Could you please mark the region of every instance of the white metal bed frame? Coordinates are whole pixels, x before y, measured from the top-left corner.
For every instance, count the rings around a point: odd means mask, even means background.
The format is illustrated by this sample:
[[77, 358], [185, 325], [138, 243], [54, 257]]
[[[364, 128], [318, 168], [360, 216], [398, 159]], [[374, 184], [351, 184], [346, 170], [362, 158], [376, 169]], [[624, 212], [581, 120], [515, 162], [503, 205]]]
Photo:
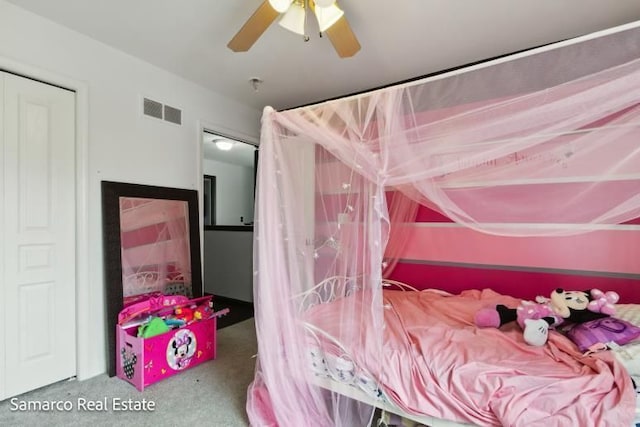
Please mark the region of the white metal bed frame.
[[[378, 422], [378, 426], [394, 425], [398, 417], [402, 418], [401, 422], [403, 426], [410, 427], [425, 425], [432, 427], [467, 427], [473, 425], [454, 422], [434, 417], [407, 413], [388, 399], [378, 387], [376, 398], [362, 390], [362, 377], [357, 375], [346, 377], [340, 381], [336, 380], [337, 372], [330, 372], [331, 375], [322, 375], [318, 373], [312, 377], [312, 383], [318, 386], [362, 402], [382, 410], [382, 415]], [[296, 296], [300, 314], [315, 305], [327, 303], [349, 296], [363, 287], [358, 283], [361, 277], [333, 276], [322, 281], [310, 289]], [[355, 364], [343, 345], [334, 337], [314, 325], [304, 322], [303, 326], [308, 333], [317, 343], [317, 348], [322, 348], [321, 342], [329, 341], [341, 351], [338, 357], [344, 359], [346, 363]], [[404, 291], [419, 291], [415, 288], [402, 282], [385, 279], [381, 285], [386, 289]], [[373, 375], [366, 373], [369, 379], [374, 379]], [[327, 369], [332, 370], [331, 366], [327, 364]], [[361, 367], [357, 367], [359, 371], [364, 371]], [[449, 293], [442, 291], [443, 295]]]

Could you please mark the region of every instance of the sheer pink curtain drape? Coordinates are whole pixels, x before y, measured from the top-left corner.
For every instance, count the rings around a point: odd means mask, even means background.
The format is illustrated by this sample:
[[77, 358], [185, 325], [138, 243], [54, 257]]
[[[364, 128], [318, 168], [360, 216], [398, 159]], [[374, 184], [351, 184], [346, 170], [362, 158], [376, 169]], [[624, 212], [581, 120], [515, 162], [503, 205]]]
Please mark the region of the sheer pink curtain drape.
[[410, 237], [411, 229], [404, 225], [415, 222], [416, 216], [418, 211], [419, 205], [415, 200], [411, 199], [399, 190], [392, 192], [391, 199], [389, 205], [389, 216], [390, 228], [394, 230], [390, 235], [385, 249], [382, 274], [384, 278], [388, 278], [391, 274], [397, 264], [403, 249]]
[[[330, 277], [342, 277], [358, 286], [337, 293], [345, 302], [339, 317], [325, 320], [340, 325], [338, 340], [359, 340], [371, 349], [372, 359], [366, 363], [368, 374], [379, 380], [384, 373], [376, 357], [384, 351], [381, 284], [384, 268], [393, 268], [403, 241], [401, 223], [413, 221], [418, 203], [430, 205], [457, 222], [487, 233], [517, 236], [530, 236], [580, 233], [640, 217], [640, 40], [640, 30], [634, 25], [449, 75], [279, 113], [270, 108], [264, 109], [256, 207], [254, 258], [254, 293], [259, 354], [255, 380], [249, 389], [247, 410], [253, 426], [366, 426], [372, 415], [372, 408], [313, 384], [316, 377], [310, 365], [312, 351], [303, 322], [305, 306], [300, 304], [302, 294]], [[386, 204], [390, 190], [402, 195], [398, 199]]]

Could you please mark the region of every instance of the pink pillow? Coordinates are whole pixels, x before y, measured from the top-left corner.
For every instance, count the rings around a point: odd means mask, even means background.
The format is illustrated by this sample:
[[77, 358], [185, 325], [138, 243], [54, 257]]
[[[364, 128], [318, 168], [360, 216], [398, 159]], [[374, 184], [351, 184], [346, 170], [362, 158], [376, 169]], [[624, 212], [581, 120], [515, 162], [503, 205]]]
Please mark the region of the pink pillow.
[[609, 342], [613, 342], [619, 345], [623, 345], [639, 337], [640, 337], [640, 328], [630, 323], [623, 320], [611, 317], [605, 317], [576, 325], [567, 332], [567, 336], [577, 345], [581, 352], [586, 352], [592, 345], [600, 343], [605, 344]]

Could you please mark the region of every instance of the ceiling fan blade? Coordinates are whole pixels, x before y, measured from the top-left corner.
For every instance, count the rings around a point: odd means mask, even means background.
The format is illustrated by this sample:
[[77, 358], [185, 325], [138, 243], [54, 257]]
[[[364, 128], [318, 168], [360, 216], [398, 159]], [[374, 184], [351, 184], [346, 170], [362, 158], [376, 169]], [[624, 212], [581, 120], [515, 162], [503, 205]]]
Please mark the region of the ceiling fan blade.
[[279, 14], [276, 10], [271, 7], [268, 0], [265, 0], [256, 10], [253, 14], [231, 40], [227, 45], [233, 52], [243, 52], [248, 50], [257, 40], [271, 24]]
[[325, 31], [325, 33], [329, 38], [339, 56], [343, 58], [353, 56], [359, 51], [361, 47], [346, 18], [343, 15], [337, 22]]

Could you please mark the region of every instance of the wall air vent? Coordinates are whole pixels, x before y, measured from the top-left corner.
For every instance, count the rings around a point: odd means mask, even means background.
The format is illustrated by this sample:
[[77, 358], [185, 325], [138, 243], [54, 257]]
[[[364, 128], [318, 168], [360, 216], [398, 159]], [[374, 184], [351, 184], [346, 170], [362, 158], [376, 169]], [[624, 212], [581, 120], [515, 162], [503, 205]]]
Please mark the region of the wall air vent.
[[143, 111], [144, 115], [169, 122], [174, 124], [181, 125], [182, 123], [182, 110], [177, 108], [166, 105], [148, 98], [143, 98]]
[[182, 121], [182, 119], [181, 115], [182, 111], [179, 109], [166, 105], [164, 105], [164, 120], [175, 124], [181, 125]]
[[151, 100], [147, 98], [144, 98], [143, 110], [145, 115], [156, 118], [161, 119], [163, 118], [163, 104], [156, 101]]

